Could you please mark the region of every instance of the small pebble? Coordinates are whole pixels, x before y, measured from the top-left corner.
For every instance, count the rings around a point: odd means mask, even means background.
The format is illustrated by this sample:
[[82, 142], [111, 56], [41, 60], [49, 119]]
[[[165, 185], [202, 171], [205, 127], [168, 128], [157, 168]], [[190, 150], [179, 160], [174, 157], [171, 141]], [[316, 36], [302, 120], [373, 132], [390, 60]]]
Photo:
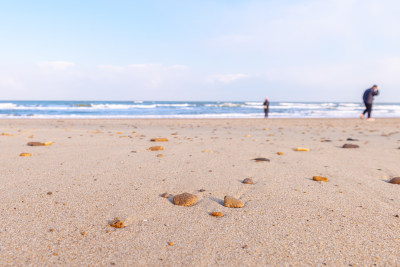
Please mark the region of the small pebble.
[[307, 148], [305, 148], [299, 147], [294, 150], [296, 151], [302, 151], [307, 152], [311, 149]]
[[212, 212], [211, 215], [215, 217], [221, 217], [225, 215], [221, 212]]
[[394, 177], [396, 178], [392, 178], [389, 182], [389, 183], [394, 184], [400, 184], [400, 177]]
[[27, 145], [30, 146], [43, 146], [46, 144], [39, 142], [28, 142]]
[[319, 176], [313, 176], [313, 180], [315, 181], [319, 181], [326, 182], [328, 181], [328, 178]]
[[125, 227], [124, 222], [117, 217], [110, 223], [110, 227], [111, 226], [115, 228], [123, 228]]
[[237, 199], [230, 196], [225, 196], [224, 199], [224, 205], [225, 207], [234, 208], [242, 208], [244, 205], [245, 204], [241, 201]]
[[151, 147], [147, 150], [152, 151], [159, 151], [164, 150], [164, 147], [160, 146], [153, 146], [155, 147]]
[[175, 205], [184, 206], [191, 206], [195, 204], [198, 200], [198, 197], [195, 195], [188, 193], [181, 193], [183, 194], [175, 195], [173, 199]]
[[154, 142], [168, 142], [168, 138], [153, 138], [149, 141]]
[[170, 195], [168, 193], [164, 193], [160, 196], [164, 198], [169, 198]]
[[351, 144], [345, 144], [341, 147], [344, 148], [359, 148], [359, 145]]
[[258, 158], [254, 158], [253, 160], [257, 162], [270, 162], [270, 160], [266, 158], [260, 157]]
[[205, 192], [207, 190], [203, 189], [200, 189], [199, 192]]
[[50, 192], [47, 192], [47, 195], [52, 195], [54, 193]]
[[284, 153], [282, 152], [277, 152], [278, 155], [284, 155]]
[[245, 184], [254, 184], [253, 180], [251, 178], [247, 178], [243, 180], [242, 183]]

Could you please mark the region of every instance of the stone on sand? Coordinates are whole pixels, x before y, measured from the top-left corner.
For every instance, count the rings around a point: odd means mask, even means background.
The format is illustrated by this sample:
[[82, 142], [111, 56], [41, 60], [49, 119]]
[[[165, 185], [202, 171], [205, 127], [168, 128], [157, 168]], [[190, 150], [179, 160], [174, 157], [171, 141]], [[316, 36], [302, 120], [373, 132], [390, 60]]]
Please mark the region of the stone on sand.
[[244, 205], [245, 204], [241, 201], [233, 197], [229, 196], [225, 196], [224, 199], [224, 205], [225, 207], [234, 208], [242, 208]]
[[326, 182], [328, 181], [328, 178], [320, 176], [313, 176], [313, 180], [315, 181], [319, 181]]
[[164, 198], [169, 198], [170, 195], [168, 193], [164, 193], [160, 196]]
[[23, 157], [29, 157], [33, 155], [30, 153], [21, 153], [20, 156]]
[[305, 148], [299, 147], [294, 150], [296, 151], [302, 151], [307, 152], [311, 149], [307, 148]]
[[168, 138], [153, 138], [149, 141], [154, 142], [168, 142]]
[[341, 147], [344, 148], [359, 148], [359, 145], [351, 144], [345, 144]]
[[151, 147], [147, 150], [152, 151], [160, 151], [164, 150], [164, 147], [160, 146], [155, 146]]
[[400, 184], [400, 177], [394, 177], [396, 178], [392, 178], [389, 182], [389, 183], [396, 184]]
[[260, 157], [258, 158], [254, 158], [253, 160], [257, 162], [270, 162], [270, 160], [266, 158]]
[[225, 215], [221, 212], [212, 212], [211, 215], [215, 217], [221, 217]]
[[254, 184], [254, 181], [250, 178], [246, 178], [241, 182], [244, 184]]
[[174, 196], [173, 201], [175, 205], [184, 206], [191, 206], [195, 204], [198, 200], [198, 197], [195, 195], [188, 193], [181, 193], [183, 194], [176, 195]]
[[115, 228], [123, 228], [125, 227], [124, 222], [117, 217], [111, 222], [110, 221], [110, 226], [114, 227]]
[[45, 144], [41, 142], [28, 142], [27, 145], [30, 146], [44, 146]]

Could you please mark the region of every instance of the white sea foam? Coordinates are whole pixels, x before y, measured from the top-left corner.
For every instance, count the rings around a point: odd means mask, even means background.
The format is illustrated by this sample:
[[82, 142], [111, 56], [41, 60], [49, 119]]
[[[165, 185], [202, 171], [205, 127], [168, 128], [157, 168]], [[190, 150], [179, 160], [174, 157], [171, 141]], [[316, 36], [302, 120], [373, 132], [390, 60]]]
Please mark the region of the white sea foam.
[[[263, 107], [262, 102], [251, 101], [247, 102], [146, 102], [141, 101], [121, 102], [91, 102], [65, 101], [61, 102], [51, 101], [19, 101], [15, 102], [9, 101], [0, 102], [0, 118], [259, 118], [263, 117]], [[318, 103], [285, 102], [281, 103], [272, 102], [270, 105], [270, 117], [283, 118], [357, 118], [365, 107], [362, 103], [334, 103], [330, 102]], [[400, 104], [389, 104], [375, 103], [373, 107], [373, 117], [400, 117]]]
[[195, 106], [194, 104], [190, 104], [184, 103], [186, 104], [156, 104], [157, 107], [182, 107]]
[[18, 106], [16, 104], [12, 103], [0, 103], [0, 110], [5, 109], [14, 109]]

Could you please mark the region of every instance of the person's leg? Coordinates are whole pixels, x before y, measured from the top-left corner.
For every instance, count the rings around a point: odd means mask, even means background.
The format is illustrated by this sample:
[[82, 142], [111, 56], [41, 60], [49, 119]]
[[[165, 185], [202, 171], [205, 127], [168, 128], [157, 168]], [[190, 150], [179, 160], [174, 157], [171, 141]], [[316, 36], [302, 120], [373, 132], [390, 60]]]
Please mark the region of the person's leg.
[[365, 115], [368, 111], [368, 104], [366, 103], [364, 103], [365, 107], [365, 109], [362, 114]]
[[268, 118], [268, 109], [264, 109], [265, 117], [266, 118]]
[[365, 109], [361, 115], [361, 117], [360, 115], [361, 119], [364, 119], [364, 116], [367, 111], [368, 111], [367, 107], [367, 103], [364, 102], [365, 108]]
[[372, 108], [372, 104], [367, 104], [367, 106], [368, 118], [371, 118]]

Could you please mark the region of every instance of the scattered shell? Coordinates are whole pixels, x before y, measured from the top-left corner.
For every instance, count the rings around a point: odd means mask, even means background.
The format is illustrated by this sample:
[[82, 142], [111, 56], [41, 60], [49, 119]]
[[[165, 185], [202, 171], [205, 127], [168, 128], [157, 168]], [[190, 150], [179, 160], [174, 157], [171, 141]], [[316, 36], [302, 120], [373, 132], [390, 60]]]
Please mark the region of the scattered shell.
[[164, 155], [162, 154], [157, 154], [157, 157], [162, 158], [160, 157], [164, 157]]
[[168, 245], [171, 246], [175, 245], [174, 242], [169, 242]]
[[278, 155], [284, 155], [284, 153], [282, 152], [277, 152]]
[[225, 196], [224, 199], [224, 205], [225, 207], [234, 208], [242, 208], [244, 205], [245, 204], [241, 201], [237, 199], [230, 196]]
[[50, 192], [47, 192], [47, 195], [52, 195], [54, 193]]
[[207, 190], [203, 189], [200, 189], [199, 192], [205, 192]]
[[347, 137], [347, 141], [360, 141], [358, 139], [348, 138]]
[[152, 151], [159, 151], [164, 150], [164, 147], [160, 146], [155, 146], [151, 147], [147, 150]]
[[184, 193], [174, 196], [173, 200], [175, 205], [184, 206], [191, 206], [195, 204], [198, 200], [198, 197], [195, 195], [188, 193]]
[[21, 153], [20, 156], [23, 157], [29, 157], [33, 155], [30, 153]]
[[225, 215], [221, 212], [212, 212], [211, 215], [215, 217], [221, 217]]
[[294, 150], [296, 151], [303, 151], [307, 152], [311, 149], [307, 148], [305, 148], [299, 147]]
[[315, 181], [319, 181], [326, 182], [328, 181], [328, 178], [319, 176], [313, 176], [313, 180]]
[[164, 193], [160, 195], [162, 196], [161, 197], [165, 198], [169, 198], [170, 195], [168, 193]]
[[248, 138], [252, 136], [250, 134], [246, 134], [245, 137]]
[[204, 150], [201, 152], [206, 153], [210, 153], [211, 154], [215, 152], [212, 150]]
[[109, 225], [115, 228], [123, 228], [125, 227], [124, 222], [117, 217], [109, 224]]
[[253, 180], [250, 178], [246, 178], [241, 182], [244, 184], [254, 184]]
[[154, 142], [168, 142], [168, 138], [153, 138], [149, 141]]
[[341, 147], [344, 148], [359, 148], [359, 145], [351, 144], [345, 144]]
[[389, 182], [389, 183], [396, 184], [400, 184], [400, 177], [394, 177], [396, 178], [392, 178]]
[[0, 135], [5, 136], [13, 136], [13, 134], [3, 133]]

